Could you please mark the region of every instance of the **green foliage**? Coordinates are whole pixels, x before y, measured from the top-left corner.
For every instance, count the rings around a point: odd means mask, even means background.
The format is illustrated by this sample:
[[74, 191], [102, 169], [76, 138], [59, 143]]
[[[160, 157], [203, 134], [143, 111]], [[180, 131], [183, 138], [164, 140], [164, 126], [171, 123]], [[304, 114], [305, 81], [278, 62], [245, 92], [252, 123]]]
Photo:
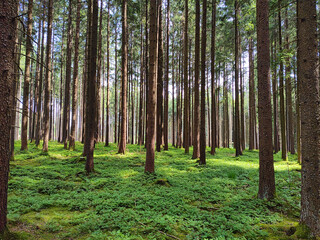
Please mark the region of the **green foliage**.
[[[296, 224], [299, 213], [298, 209], [300, 200], [299, 189], [300, 166], [296, 162], [296, 156], [290, 157], [289, 162], [281, 161], [281, 155], [275, 155], [275, 165], [277, 188], [277, 198], [269, 202], [256, 198], [258, 187], [258, 151], [245, 151], [243, 156], [235, 158], [233, 149], [219, 149], [214, 157], [208, 154], [207, 166], [200, 166], [180, 149], [170, 148], [167, 152], [156, 153], [156, 174], [144, 174], [145, 150], [137, 145], [128, 145], [126, 155], [118, 155], [116, 144], [106, 148], [103, 144], [97, 144], [95, 152], [95, 173], [87, 176], [84, 170], [84, 162], [79, 160], [82, 152], [82, 147], [78, 142], [75, 151], [66, 151], [59, 143], [51, 142], [48, 154], [44, 155], [31, 143], [28, 151], [19, 152], [19, 141], [16, 145], [16, 156], [10, 165], [11, 171], [9, 185], [9, 227], [14, 233], [27, 235], [24, 239], [42, 238], [40, 239], [168, 239], [167, 234], [183, 239], [264, 239], [274, 236], [287, 236], [288, 229]], [[289, 225], [284, 222], [289, 216], [291, 220]], [[275, 227], [280, 223], [288, 227]]]

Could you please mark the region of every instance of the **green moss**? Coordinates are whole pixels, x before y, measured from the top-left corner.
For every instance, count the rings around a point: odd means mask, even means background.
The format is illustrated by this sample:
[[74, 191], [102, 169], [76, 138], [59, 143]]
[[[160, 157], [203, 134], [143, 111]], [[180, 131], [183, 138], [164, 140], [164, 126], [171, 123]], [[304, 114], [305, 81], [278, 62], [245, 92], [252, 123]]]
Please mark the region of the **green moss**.
[[299, 224], [297, 227], [297, 232], [296, 230], [295, 236], [299, 239], [315, 239], [311, 236], [311, 232], [309, 228], [309, 227], [304, 224]]

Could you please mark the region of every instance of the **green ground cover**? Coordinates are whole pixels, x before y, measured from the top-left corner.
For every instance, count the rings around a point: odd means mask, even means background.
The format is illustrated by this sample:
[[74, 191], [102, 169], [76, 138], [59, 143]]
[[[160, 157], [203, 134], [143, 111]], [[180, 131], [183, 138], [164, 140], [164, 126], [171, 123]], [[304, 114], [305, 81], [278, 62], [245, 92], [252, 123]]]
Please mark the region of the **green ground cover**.
[[207, 166], [201, 166], [181, 149], [170, 147], [169, 151], [156, 153], [156, 174], [144, 174], [145, 148], [130, 144], [125, 155], [117, 155], [117, 146], [111, 143], [110, 148], [98, 143], [95, 153], [95, 173], [87, 176], [84, 171], [84, 161], [81, 157], [82, 145], [78, 142], [75, 151], [64, 150], [61, 144], [50, 142], [48, 155], [30, 143], [28, 151], [20, 151], [20, 142], [16, 142], [16, 157], [10, 164], [8, 211], [9, 227], [12, 239], [298, 239], [295, 229], [298, 223], [300, 194], [300, 167], [297, 163], [296, 156], [290, 156], [289, 161], [282, 161], [280, 154], [275, 155], [277, 198], [270, 202], [257, 199], [258, 183], [258, 151], [245, 151], [242, 157], [235, 158], [233, 149], [218, 149], [215, 156], [207, 155]]

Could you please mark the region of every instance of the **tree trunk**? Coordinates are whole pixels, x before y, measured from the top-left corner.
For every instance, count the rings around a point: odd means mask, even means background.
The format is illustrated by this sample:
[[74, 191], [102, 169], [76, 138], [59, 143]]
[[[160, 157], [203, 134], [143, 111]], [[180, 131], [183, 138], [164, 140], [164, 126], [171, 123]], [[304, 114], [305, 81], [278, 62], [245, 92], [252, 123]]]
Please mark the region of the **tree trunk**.
[[185, 153], [189, 153], [189, 99], [188, 78], [188, 10], [189, 12], [188, 5], [188, 0], [185, 0], [185, 14], [184, 19], [185, 17], [184, 28], [184, 72], [183, 70], [184, 76], [184, 119], [183, 117], [184, 121], [183, 127], [184, 126], [183, 142], [185, 150]]
[[116, 30], [115, 37], [115, 77], [115, 84], [114, 82], [115, 88], [115, 110], [114, 117], [115, 115], [114, 132], [114, 143], [118, 143], [118, 87], [117, 89], [118, 84], [117, 71], [118, 71], [117, 64], [117, 32]]
[[48, 20], [47, 35], [46, 62], [46, 70], [47, 68], [45, 75], [45, 86], [44, 107], [44, 118], [43, 123], [44, 127], [43, 140], [43, 151], [46, 152], [48, 151], [49, 134], [50, 128], [49, 124], [50, 124], [50, 101], [51, 79], [51, 72], [52, 66], [51, 51], [52, 33], [53, 11], [53, 0], [49, 0], [48, 5]]
[[168, 118], [169, 98], [168, 100], [169, 90], [169, 34], [170, 14], [170, 0], [167, 0], [167, 14], [166, 33], [167, 40], [166, 43], [166, 71], [164, 87], [164, 125], [163, 129], [164, 145], [164, 150], [168, 150], [168, 126], [169, 128]]
[[273, 157], [272, 134], [272, 121], [271, 98], [270, 75], [269, 28], [269, 22], [268, 18], [269, 14], [269, 0], [259, 0], [256, 7], [257, 11], [257, 43], [258, 65], [258, 101], [259, 135], [259, 186], [258, 197], [262, 199], [272, 199], [275, 195], [275, 185], [274, 168]]
[[127, 87], [128, 59], [128, 43], [127, 22], [127, 0], [123, 0], [122, 5], [122, 64], [121, 68], [122, 72], [122, 81], [121, 79], [122, 84], [121, 93], [121, 133], [119, 145], [118, 153], [124, 154], [126, 149], [127, 129]]
[[215, 38], [216, 18], [216, 2], [217, 1], [213, 0], [212, 7], [212, 19], [211, 40], [211, 154], [214, 155], [216, 146], [217, 146], [216, 139], [217, 132], [216, 131], [217, 127], [216, 120], [217, 120], [216, 115], [217, 115], [216, 110], [216, 98], [215, 91], [216, 91], [215, 87], [216, 83], [215, 78]]
[[319, 217], [320, 208], [319, 187], [320, 181], [319, 177], [320, 141], [320, 119], [319, 76], [317, 69], [318, 62], [317, 55], [317, 24], [316, 1], [308, 1], [298, 0], [297, 5], [297, 23], [298, 29], [297, 33], [298, 41], [298, 75], [300, 99], [301, 119], [301, 152], [302, 158], [301, 181], [301, 207], [300, 224], [305, 225], [311, 230], [311, 234], [315, 237], [320, 237], [320, 215]]
[[[157, 59], [157, 9], [158, 7], [156, 1], [150, 1], [150, 13], [149, 17], [150, 23], [150, 33], [149, 56], [149, 63], [148, 84], [147, 119], [146, 142], [146, 157], [145, 172], [153, 173], [154, 171], [155, 142], [155, 123], [156, 113], [157, 91], [156, 65]], [[159, 0], [159, 5], [161, 4], [161, 0]]]
[[16, 33], [16, 21], [18, 1], [12, 0], [2, 1], [0, 5], [0, 43], [1, 41], [0, 50], [0, 76], [1, 74], [0, 83], [0, 133], [1, 131], [0, 138], [0, 238], [6, 229], [7, 219], [7, 202], [8, 180], [9, 170], [10, 148], [11, 111], [12, 91], [11, 87], [14, 81], [14, 65], [15, 57], [14, 57]]
[[234, 127], [234, 144], [236, 151], [236, 156], [242, 155], [242, 152], [240, 138], [240, 126], [239, 105], [239, 41], [238, 24], [239, 8], [239, 4], [237, 0], [235, 0], [235, 106]]
[[32, 47], [32, 41], [31, 43], [32, 35], [32, 29], [33, 21], [32, 17], [33, 5], [33, 0], [29, 0], [28, 3], [28, 21], [27, 25], [26, 42], [26, 51], [25, 68], [23, 94], [23, 107], [22, 114], [21, 135], [21, 150], [26, 150], [28, 147], [28, 128], [29, 108], [29, 103], [30, 81], [30, 74], [31, 76], [30, 70]]
[[78, 94], [77, 89], [78, 91], [78, 69], [79, 49], [79, 43], [80, 23], [80, 16], [81, 4], [81, 0], [77, 0], [77, 9], [76, 26], [75, 43], [74, 50], [75, 48], [74, 57], [73, 81], [72, 102], [72, 118], [71, 131], [69, 141], [69, 149], [75, 150], [75, 144], [76, 134], [75, 136], [76, 130], [76, 120], [77, 108], [78, 100], [77, 98]]
[[253, 44], [253, 40], [254, 39], [250, 38], [249, 43], [249, 150], [257, 149], [256, 148], [256, 120], [256, 107], [255, 102], [256, 104], [255, 93], [255, 87], [254, 66], [254, 59]]
[[[279, 83], [280, 82], [279, 86], [280, 100], [280, 115], [281, 135], [281, 142], [282, 158], [283, 160], [287, 160], [287, 155], [286, 136], [286, 129], [285, 114], [284, 95], [284, 89], [283, 62], [284, 61], [280, 60]], [[278, 16], [279, 22], [278, 21], [279, 33], [279, 48], [281, 55], [282, 53], [282, 43], [281, 24], [281, 0], [278, 0], [278, 8], [279, 8], [278, 12]]]
[[201, 109], [200, 130], [200, 162], [198, 162], [202, 165], [206, 165], [206, 129], [205, 122], [206, 124], [205, 117], [206, 110], [205, 107], [205, 100], [206, 78], [206, 28], [207, 6], [207, 1], [203, 0], [202, 24], [201, 35]]
[[86, 155], [86, 164], [85, 169], [88, 174], [94, 171], [94, 163], [93, 158], [95, 139], [95, 133], [97, 125], [96, 120], [96, 92], [97, 62], [96, 64], [97, 56], [97, 49], [98, 27], [98, 0], [89, 0], [88, 14], [89, 24], [89, 40], [88, 65], [87, 91], [86, 98], [86, 117], [85, 138], [86, 138], [84, 147]]
[[108, 11], [107, 30], [107, 90], [106, 109], [106, 135], [105, 146], [109, 146], [109, 125], [109, 86], [110, 68], [110, 49], [109, 45], [110, 35], [110, 1], [108, 1]]

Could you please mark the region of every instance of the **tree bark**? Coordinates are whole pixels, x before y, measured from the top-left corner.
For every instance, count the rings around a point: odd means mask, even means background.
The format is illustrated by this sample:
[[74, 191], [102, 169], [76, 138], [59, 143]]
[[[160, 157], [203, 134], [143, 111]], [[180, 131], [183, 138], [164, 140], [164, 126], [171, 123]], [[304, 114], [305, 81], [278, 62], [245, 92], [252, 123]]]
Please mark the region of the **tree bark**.
[[319, 74], [317, 70], [318, 65], [317, 52], [317, 22], [316, 1], [310, 1], [298, 0], [297, 5], [297, 29], [298, 45], [298, 75], [300, 99], [301, 119], [301, 155], [302, 159], [301, 180], [301, 207], [300, 224], [305, 225], [311, 230], [311, 236], [320, 237], [320, 200], [319, 196], [320, 192], [319, 186], [320, 182], [319, 164], [320, 154], [320, 109], [319, 86]]
[[166, 33], [166, 38], [167, 36], [166, 44], [166, 71], [164, 87], [164, 125], [163, 130], [164, 146], [164, 150], [168, 150], [168, 129], [169, 125], [168, 121], [168, 115], [169, 101], [168, 97], [169, 93], [169, 35], [170, 15], [170, 0], [167, 0], [167, 14]]
[[183, 70], [184, 76], [184, 124], [183, 122], [184, 129], [183, 142], [185, 150], [185, 153], [189, 153], [189, 96], [188, 81], [189, 83], [188, 76], [188, 16], [188, 10], [189, 12], [188, 5], [188, 0], [185, 0], [185, 9], [184, 36], [184, 72]]
[[215, 91], [216, 91], [215, 87], [216, 83], [215, 78], [215, 38], [216, 18], [216, 2], [217, 1], [213, 0], [212, 7], [212, 19], [211, 40], [211, 154], [214, 155], [215, 153], [215, 149], [217, 145], [216, 140], [217, 130], [216, 132], [217, 127], [216, 120], [217, 120], [216, 115], [217, 115], [216, 110], [216, 98]]
[[128, 59], [128, 43], [127, 22], [127, 0], [123, 0], [122, 3], [122, 67], [121, 65], [122, 73], [122, 81], [121, 79], [122, 84], [121, 93], [121, 132], [119, 146], [118, 153], [123, 154], [124, 154], [126, 149], [127, 129], [127, 87]]

